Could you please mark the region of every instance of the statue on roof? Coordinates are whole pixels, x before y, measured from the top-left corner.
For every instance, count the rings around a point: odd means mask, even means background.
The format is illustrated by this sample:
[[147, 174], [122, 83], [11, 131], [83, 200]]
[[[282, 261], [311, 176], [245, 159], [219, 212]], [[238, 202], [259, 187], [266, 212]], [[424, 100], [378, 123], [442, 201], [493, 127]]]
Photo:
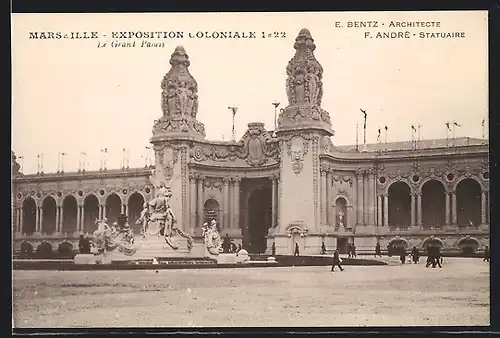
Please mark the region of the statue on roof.
[[20, 168], [21, 170], [21, 167], [19, 163], [17, 161], [17, 157], [14, 152], [14, 151], [11, 150], [11, 161], [12, 166], [11, 168], [12, 172], [12, 176], [17, 176], [21, 175]]
[[168, 116], [175, 115], [188, 116], [192, 118], [196, 118], [198, 108], [197, 83], [190, 73], [188, 68], [190, 64], [189, 57], [182, 46], [178, 46], [171, 56], [170, 63], [172, 67], [169, 72], [165, 75], [161, 85], [162, 89], [162, 106], [163, 114]]
[[161, 83], [162, 92], [161, 101], [161, 105], [163, 114], [161, 118], [155, 121], [153, 129], [153, 136], [157, 135], [162, 137], [166, 134], [173, 135], [177, 134], [184, 136], [188, 134], [191, 136], [204, 139], [205, 135], [205, 129], [203, 124], [196, 120], [198, 109], [198, 87], [196, 81], [189, 71], [190, 62], [189, 57], [182, 46], [177, 46], [172, 54], [169, 62], [172, 67], [164, 77]]
[[302, 29], [296, 38], [294, 45], [295, 53], [293, 57], [289, 62], [286, 69], [287, 76], [286, 85], [286, 91], [289, 105], [281, 111], [278, 121], [279, 128], [293, 127], [300, 123], [322, 125], [325, 129], [330, 129], [331, 125], [330, 116], [321, 106], [323, 94], [323, 85], [322, 81], [323, 69], [321, 65], [316, 59], [313, 52], [316, 48], [313, 38], [308, 29]]

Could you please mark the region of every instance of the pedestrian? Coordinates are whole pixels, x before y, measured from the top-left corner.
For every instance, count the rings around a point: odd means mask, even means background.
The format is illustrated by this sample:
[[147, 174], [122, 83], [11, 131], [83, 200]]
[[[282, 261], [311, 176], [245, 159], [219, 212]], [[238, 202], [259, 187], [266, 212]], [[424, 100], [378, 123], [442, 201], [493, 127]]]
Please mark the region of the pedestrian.
[[434, 251], [434, 247], [430, 246], [428, 246], [427, 249], [427, 256], [426, 267], [427, 269], [430, 265], [434, 265], [435, 268], [434, 259], [435, 254]]
[[295, 256], [300, 256], [299, 244], [297, 243], [295, 243], [294, 257]]
[[420, 254], [418, 249], [414, 246], [412, 250], [412, 253], [411, 253], [414, 264], [417, 264], [419, 260]]
[[440, 267], [438, 268], [442, 268], [442, 264], [441, 266], [442, 260], [443, 260], [441, 254], [440, 249], [441, 248], [437, 247], [435, 249], [435, 264], [434, 262], [433, 267], [434, 269], [437, 264]]
[[402, 247], [399, 248], [400, 256], [400, 260], [402, 264], [405, 264], [406, 256], [406, 250]]
[[484, 256], [483, 261], [490, 262], [490, 251], [488, 246], [485, 246], [484, 252]]
[[375, 248], [375, 257], [380, 256], [378, 257], [382, 257], [381, 252], [381, 247], [379, 242], [377, 242]]
[[351, 249], [352, 253], [352, 257], [356, 257], [356, 247], [353, 243]]
[[276, 252], [276, 248], [275, 243], [273, 240], [271, 251], [272, 249], [272, 256], [275, 256]]
[[321, 253], [322, 255], [326, 254], [326, 247], [324, 242], [323, 240], [321, 247]]
[[335, 249], [333, 256], [333, 263], [331, 268], [331, 272], [335, 272], [334, 271], [335, 266], [338, 266], [341, 272], [342, 271], [344, 270], [341, 265], [342, 260], [341, 259], [337, 250]]
[[91, 245], [89, 239], [84, 237], [83, 233], [81, 236], [80, 234], [79, 246], [79, 250], [80, 254], [90, 254], [91, 252]]
[[347, 245], [347, 250], [348, 258], [351, 258], [352, 256], [352, 245], [353, 244], [349, 243]]

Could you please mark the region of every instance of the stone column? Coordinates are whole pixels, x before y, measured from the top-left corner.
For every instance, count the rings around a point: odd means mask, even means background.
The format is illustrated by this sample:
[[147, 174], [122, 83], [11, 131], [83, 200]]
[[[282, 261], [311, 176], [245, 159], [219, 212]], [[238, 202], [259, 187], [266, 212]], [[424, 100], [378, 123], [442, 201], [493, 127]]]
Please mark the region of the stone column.
[[445, 224], [448, 225], [450, 224], [450, 196], [448, 192], [445, 192]]
[[20, 232], [23, 233], [24, 227], [24, 212], [22, 208], [21, 207], [20, 220]]
[[274, 228], [276, 227], [276, 218], [277, 212], [276, 208], [277, 204], [277, 178], [274, 174], [271, 178], [272, 182], [272, 222], [271, 227]]
[[223, 180], [224, 187], [223, 206], [223, 215], [222, 228], [226, 229], [230, 227], [230, 223], [229, 216], [230, 215], [229, 210], [229, 186], [230, 178], [228, 177], [224, 177]]
[[55, 218], [56, 226], [56, 232], [60, 232], [60, 207], [56, 205], [56, 220]]
[[370, 170], [370, 171], [368, 175], [368, 203], [367, 207], [368, 209], [368, 224], [373, 226], [376, 222], [376, 215], [375, 210], [376, 206], [375, 191], [375, 176], [374, 172]]
[[377, 214], [378, 218], [377, 223], [378, 226], [382, 226], [383, 221], [382, 218], [383, 213], [382, 204], [382, 196], [380, 195], [378, 195], [377, 200]]
[[[326, 174], [327, 181], [326, 179], [327, 189], [327, 224], [333, 227], [335, 220], [333, 204], [333, 200], [335, 196], [333, 196], [333, 190], [332, 173], [328, 170]], [[355, 218], [351, 220], [351, 224], [355, 224]]]
[[357, 224], [364, 224], [363, 200], [364, 195], [363, 182], [363, 173], [360, 169], [356, 174], [357, 174]]
[[102, 213], [103, 218], [106, 218], [106, 210], [107, 212], [106, 208], [106, 204], [103, 204], [102, 207], [103, 208]]
[[103, 206], [101, 205], [99, 205], [99, 214], [98, 216], [101, 221], [103, 217]]
[[327, 223], [327, 201], [326, 180], [326, 172], [324, 168], [323, 167], [320, 171], [320, 175], [321, 179], [320, 182], [321, 199], [320, 197], [321, 203], [321, 224], [323, 225]]
[[241, 227], [239, 226], [240, 220], [240, 183], [241, 179], [239, 177], [235, 177], [234, 180], [234, 193], [235, 191], [234, 198], [234, 202], [235, 208], [234, 212], [235, 222], [234, 226], [237, 230]]
[[126, 208], [124, 203], [122, 203], [121, 206], [121, 213], [124, 214], [125, 214], [125, 210]]
[[418, 226], [422, 226], [422, 195], [423, 194], [419, 193], [417, 195], [417, 222]]
[[64, 209], [61, 205], [60, 212], [60, 227], [59, 232], [63, 232], [64, 222]]
[[452, 205], [452, 224], [456, 225], [457, 223], [457, 208], [456, 193], [454, 192], [451, 193]]
[[81, 223], [81, 207], [79, 204], [77, 207], [77, 227], [76, 231], [78, 232], [81, 231], [82, 224]]
[[80, 232], [84, 233], [85, 217], [85, 212], [84, 205], [82, 205], [81, 208], [81, 215], [80, 228]]
[[485, 224], [487, 223], [486, 218], [487, 205], [486, 200], [486, 192], [483, 191], [481, 194], [481, 224]]
[[39, 210], [40, 215], [39, 218], [40, 218], [39, 221], [40, 222], [39, 224], [38, 231], [36, 231], [40, 233], [42, 232], [43, 222], [44, 215], [43, 214], [43, 207], [40, 207]]
[[365, 175], [363, 181], [363, 221], [365, 225], [369, 225], [369, 209], [370, 205], [369, 194], [369, 184], [368, 173], [365, 173]]
[[35, 226], [35, 232], [39, 232], [40, 226], [40, 207], [36, 207], [36, 211]]
[[204, 177], [199, 175], [198, 180], [198, 192], [197, 196], [198, 204], [198, 208], [197, 212], [198, 218], [198, 223], [200, 227], [203, 224], [204, 220], [203, 210], [204, 204], [203, 195], [203, 191]]
[[411, 206], [410, 210], [411, 214], [411, 226], [415, 226], [416, 224], [416, 217], [415, 219], [416, 213], [415, 207], [416, 205], [416, 198], [415, 194], [412, 193], [411, 196]]
[[[190, 202], [190, 228], [192, 228], [193, 229], [197, 227], [196, 212], [196, 177], [194, 173], [189, 174], [189, 182], [190, 190], [189, 188]], [[197, 225], [201, 227], [201, 224]]]
[[386, 194], [383, 196], [384, 202], [384, 206], [383, 204], [384, 212], [384, 218], [383, 223], [384, 221], [384, 226], [388, 226], [389, 224], [389, 199], [388, 194]]

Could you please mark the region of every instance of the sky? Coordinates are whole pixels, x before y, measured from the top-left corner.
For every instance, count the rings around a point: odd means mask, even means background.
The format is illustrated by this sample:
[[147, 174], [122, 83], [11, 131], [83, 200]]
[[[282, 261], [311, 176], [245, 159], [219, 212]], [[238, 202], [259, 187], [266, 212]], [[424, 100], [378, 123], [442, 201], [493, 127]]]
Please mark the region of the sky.
[[[421, 139], [446, 138], [445, 122], [456, 121], [461, 127], [455, 129], [455, 137], [481, 137], [488, 132], [480, 126], [483, 119], [488, 123], [487, 13], [483, 11], [465, 12], [224, 13], [80, 14], [12, 14], [13, 101], [12, 114], [12, 149], [21, 160], [24, 173], [37, 173], [38, 155], [43, 153], [43, 172], [56, 172], [62, 165], [65, 172], [78, 170], [81, 158], [87, 170], [100, 169], [101, 149], [108, 148], [107, 168], [120, 168], [123, 162], [123, 149], [127, 149], [129, 167], [141, 167], [152, 154], [148, 148], [154, 120], [161, 116], [161, 81], [170, 68], [169, 59], [176, 46], [183, 45], [192, 62], [189, 70], [198, 83], [199, 108], [197, 119], [205, 124], [208, 140], [227, 140], [231, 138], [232, 118], [229, 106], [238, 107], [235, 123], [237, 140], [242, 136], [250, 122], [261, 121], [269, 131], [274, 128], [274, 101], [280, 102], [280, 109], [288, 105], [285, 87], [287, 62], [294, 56], [293, 42], [301, 28], [308, 28], [316, 43], [315, 57], [323, 66], [323, 108], [329, 112], [335, 132], [331, 142], [338, 145], [355, 144], [357, 124], [359, 139], [362, 143], [363, 109], [367, 112], [367, 143], [377, 142], [378, 128], [388, 127], [387, 142], [409, 140], [412, 136], [411, 125], [421, 125]], [[111, 33], [116, 31], [171, 31], [184, 33], [184, 39], [150, 39], [149, 42], [163, 42], [165, 47], [140, 48], [143, 39], [136, 39], [136, 48], [111, 48]], [[394, 32], [464, 32], [466, 37], [451, 39], [375, 39], [377, 31]], [[84, 40], [56, 39], [29, 39], [29, 32], [63, 32], [96, 31], [101, 38]], [[257, 39], [189, 39], [188, 33], [221, 31], [256, 32]], [[440, 22], [439, 28], [387, 28], [391, 21], [419, 21]], [[378, 21], [378, 28], [347, 27], [349, 21]], [[262, 33], [278, 32], [286, 37], [261, 38]], [[106, 48], [98, 48], [98, 42], [107, 42]], [[365, 38], [365, 32], [370, 32], [372, 38]], [[59, 153], [67, 153], [60, 162]], [[337, 20], [342, 27], [334, 27]]]

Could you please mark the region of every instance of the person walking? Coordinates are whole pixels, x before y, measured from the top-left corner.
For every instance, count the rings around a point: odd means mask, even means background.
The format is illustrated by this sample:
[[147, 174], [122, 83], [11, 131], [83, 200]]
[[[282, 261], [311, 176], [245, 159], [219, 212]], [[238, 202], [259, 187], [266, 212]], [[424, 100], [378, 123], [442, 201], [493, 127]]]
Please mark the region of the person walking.
[[337, 249], [335, 249], [333, 256], [333, 263], [331, 268], [331, 272], [335, 272], [334, 271], [335, 266], [338, 266], [340, 270], [340, 271], [344, 271], [343, 266], [342, 268], [341, 263], [342, 261], [340, 257]]
[[417, 264], [419, 260], [420, 254], [418, 249], [414, 246], [412, 250], [412, 253], [411, 253], [414, 264]]
[[322, 242], [321, 249], [321, 253], [322, 255], [326, 254], [326, 247], [324, 242]]
[[377, 242], [375, 248], [375, 257], [380, 256], [378, 257], [382, 257], [381, 252], [381, 247], [379, 242]]
[[353, 243], [351, 249], [352, 256], [353, 258], [356, 257], [356, 247]]
[[276, 249], [275, 242], [273, 241], [271, 249], [272, 253], [271, 251], [272, 256], [275, 256], [276, 252]]
[[294, 256], [300, 256], [300, 252], [299, 245], [300, 244], [296, 243], [295, 244]]
[[490, 262], [490, 250], [488, 246], [485, 246], [484, 253], [483, 261]]

